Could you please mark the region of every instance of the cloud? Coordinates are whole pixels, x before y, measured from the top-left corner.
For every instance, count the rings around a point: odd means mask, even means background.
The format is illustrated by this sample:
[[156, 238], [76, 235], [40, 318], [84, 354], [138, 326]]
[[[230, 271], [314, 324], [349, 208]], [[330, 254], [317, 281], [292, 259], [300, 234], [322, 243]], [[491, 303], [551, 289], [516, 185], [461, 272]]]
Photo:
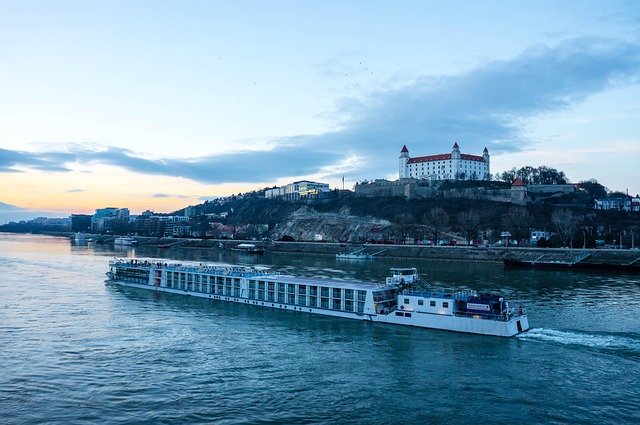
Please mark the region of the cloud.
[[186, 195], [174, 195], [161, 193], [157, 193], [151, 196], [154, 198], [174, 198], [185, 199], [190, 197]]
[[1, 202], [0, 203], [0, 212], [10, 212], [25, 211], [25, 209], [9, 204]]
[[74, 160], [75, 155], [72, 153], [48, 152], [41, 154], [34, 154], [29, 152], [8, 150], [0, 148], [0, 172], [19, 172], [22, 167], [43, 171], [64, 172], [70, 171], [70, 169], [62, 165]]
[[0, 172], [18, 171], [22, 168], [64, 172], [72, 162], [109, 164], [139, 173], [180, 177], [208, 184], [272, 182], [278, 178], [314, 175], [335, 178], [345, 174], [352, 179], [377, 177], [395, 171], [395, 159], [405, 143], [413, 154], [419, 155], [448, 152], [455, 141], [465, 153], [480, 154], [485, 146], [493, 153], [517, 152], [531, 147], [532, 143], [526, 136], [527, 125], [538, 116], [568, 109], [592, 95], [614, 88], [640, 82], [640, 45], [602, 38], [580, 38], [564, 41], [555, 46], [535, 45], [510, 60], [488, 61], [463, 74], [450, 76], [420, 76], [402, 86], [382, 89], [360, 98], [345, 98], [338, 103], [332, 114], [336, 122], [340, 121], [340, 130], [317, 135], [299, 135], [277, 139], [268, 151], [244, 151], [187, 159], [164, 158], [148, 159], [126, 149], [111, 147], [103, 150], [73, 146], [66, 152], [31, 153], [18, 151], [0, 150]]
[[70, 193], [86, 192], [84, 191], [86, 190], [81, 189], [70, 189], [65, 192]]

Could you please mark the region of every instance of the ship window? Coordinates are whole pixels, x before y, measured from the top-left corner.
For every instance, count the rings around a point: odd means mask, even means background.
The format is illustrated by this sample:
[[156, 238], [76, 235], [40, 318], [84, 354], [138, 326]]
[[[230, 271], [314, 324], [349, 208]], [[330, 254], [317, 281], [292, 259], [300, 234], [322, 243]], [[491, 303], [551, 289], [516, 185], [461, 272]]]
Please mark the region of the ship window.
[[298, 293], [301, 295], [305, 295], [306, 293], [306, 285], [299, 285], [298, 289]]
[[261, 281], [258, 284], [258, 289], [264, 291], [265, 289], [265, 282]]
[[349, 300], [353, 300], [354, 298], [354, 290], [352, 289], [345, 289], [344, 292], [344, 298]]
[[418, 305], [423, 305], [424, 303], [425, 302], [421, 299], [418, 300]]
[[436, 306], [436, 302], [434, 301], [430, 301], [430, 305], [431, 307], [435, 307]]
[[329, 299], [327, 298], [321, 298], [321, 308], [329, 308]]
[[339, 298], [341, 298], [341, 292], [340, 288], [333, 288], [333, 297], [334, 299]]
[[411, 317], [412, 315], [412, 314], [407, 312], [406, 314], [405, 312], [405, 317]]
[[325, 287], [321, 287], [321, 296], [324, 297], [329, 297], [329, 288]]
[[354, 302], [351, 300], [345, 300], [344, 305], [344, 310], [351, 312], [353, 311], [354, 307]]
[[298, 300], [298, 304], [304, 306], [306, 305], [306, 296], [304, 295], [299, 295]]
[[339, 299], [333, 299], [333, 307], [331, 307], [335, 310], [340, 310], [341, 308], [341, 300]]
[[366, 299], [366, 291], [360, 290], [358, 292], [358, 301], [365, 301]]
[[411, 301], [407, 298], [404, 299], [404, 304], [409, 304], [410, 302]]
[[317, 286], [310, 286], [310, 289], [309, 294], [313, 296], [317, 296], [318, 295]]
[[287, 284], [287, 292], [290, 294], [295, 294], [295, 285], [293, 284]]
[[317, 297], [313, 296], [310, 296], [309, 299], [309, 306], [316, 307], [317, 305]]
[[294, 304], [295, 302], [295, 294], [291, 293], [289, 294], [287, 294], [287, 302], [290, 304]]
[[449, 304], [448, 302], [443, 302], [442, 305], [443, 306], [441, 307], [448, 308]]

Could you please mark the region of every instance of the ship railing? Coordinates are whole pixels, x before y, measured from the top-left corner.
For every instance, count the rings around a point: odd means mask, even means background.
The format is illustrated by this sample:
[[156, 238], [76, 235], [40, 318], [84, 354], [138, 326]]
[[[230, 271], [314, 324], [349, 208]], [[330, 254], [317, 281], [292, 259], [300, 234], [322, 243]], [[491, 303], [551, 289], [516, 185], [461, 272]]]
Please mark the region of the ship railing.
[[241, 277], [264, 276], [278, 275], [280, 273], [269, 270], [258, 270], [250, 268], [240, 267], [229, 267], [205, 265], [201, 265], [189, 264], [156, 262], [148, 260], [128, 259], [114, 259], [109, 262], [110, 266], [115, 266], [136, 268], [145, 267], [155, 267], [173, 271], [212, 274], [235, 277]]
[[525, 315], [526, 314], [523, 309], [508, 308], [500, 314], [488, 313], [490, 314], [479, 314], [474, 312], [464, 311], [455, 311], [453, 315], [460, 317], [464, 317], [487, 320], [501, 321], [506, 322], [511, 320]]
[[446, 298], [461, 299], [465, 299], [476, 294], [476, 291], [470, 290], [461, 290], [454, 288], [430, 288], [426, 291], [407, 291], [407, 295], [418, 296], [433, 298]]

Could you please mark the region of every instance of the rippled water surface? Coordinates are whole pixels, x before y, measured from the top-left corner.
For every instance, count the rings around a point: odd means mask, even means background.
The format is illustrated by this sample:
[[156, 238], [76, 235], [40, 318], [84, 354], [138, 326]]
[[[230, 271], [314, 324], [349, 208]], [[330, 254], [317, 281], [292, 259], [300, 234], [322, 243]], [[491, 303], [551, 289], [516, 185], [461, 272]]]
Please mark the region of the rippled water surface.
[[[2, 361], [0, 376], [0, 423], [120, 424], [125, 423], [295, 423], [399, 424], [404, 423], [640, 423], [640, 276], [628, 274], [504, 269], [501, 265], [378, 259], [366, 262], [352, 262], [321, 256], [267, 253], [259, 258], [231, 252], [177, 248], [161, 251], [151, 246], [115, 251], [113, 245], [75, 245], [65, 238], [28, 235], [0, 234], [0, 342]], [[533, 330], [512, 339], [468, 335], [307, 315], [141, 290], [106, 287], [103, 282], [109, 259], [115, 256], [148, 257], [226, 263], [259, 264], [297, 275], [379, 282], [393, 266], [414, 266], [434, 284], [499, 292], [524, 304]]]

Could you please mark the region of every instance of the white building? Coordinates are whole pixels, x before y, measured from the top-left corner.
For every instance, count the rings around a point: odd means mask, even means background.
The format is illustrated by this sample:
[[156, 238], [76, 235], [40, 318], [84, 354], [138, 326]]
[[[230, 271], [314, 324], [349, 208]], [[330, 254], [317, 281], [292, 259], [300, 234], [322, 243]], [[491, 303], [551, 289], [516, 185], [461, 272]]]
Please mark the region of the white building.
[[306, 180], [294, 182], [281, 187], [272, 189], [265, 190], [265, 198], [269, 198], [284, 197], [289, 200], [296, 200], [302, 197], [315, 198], [321, 197], [330, 191], [329, 184], [325, 183], [314, 182]]
[[621, 198], [603, 198], [594, 200], [595, 204], [594, 208], [597, 210], [609, 210], [628, 211], [632, 211], [632, 198], [623, 197], [625, 198], [619, 197]]
[[548, 240], [550, 237], [550, 233], [546, 231], [542, 230], [533, 230], [532, 232], [531, 230], [530, 241], [531, 245], [535, 245], [542, 239]]
[[478, 156], [466, 154], [461, 154], [458, 144], [455, 142], [451, 153], [417, 157], [410, 157], [407, 147], [403, 146], [399, 159], [399, 179], [406, 179], [452, 180], [490, 180], [490, 157], [487, 148], [484, 149], [482, 156]]

